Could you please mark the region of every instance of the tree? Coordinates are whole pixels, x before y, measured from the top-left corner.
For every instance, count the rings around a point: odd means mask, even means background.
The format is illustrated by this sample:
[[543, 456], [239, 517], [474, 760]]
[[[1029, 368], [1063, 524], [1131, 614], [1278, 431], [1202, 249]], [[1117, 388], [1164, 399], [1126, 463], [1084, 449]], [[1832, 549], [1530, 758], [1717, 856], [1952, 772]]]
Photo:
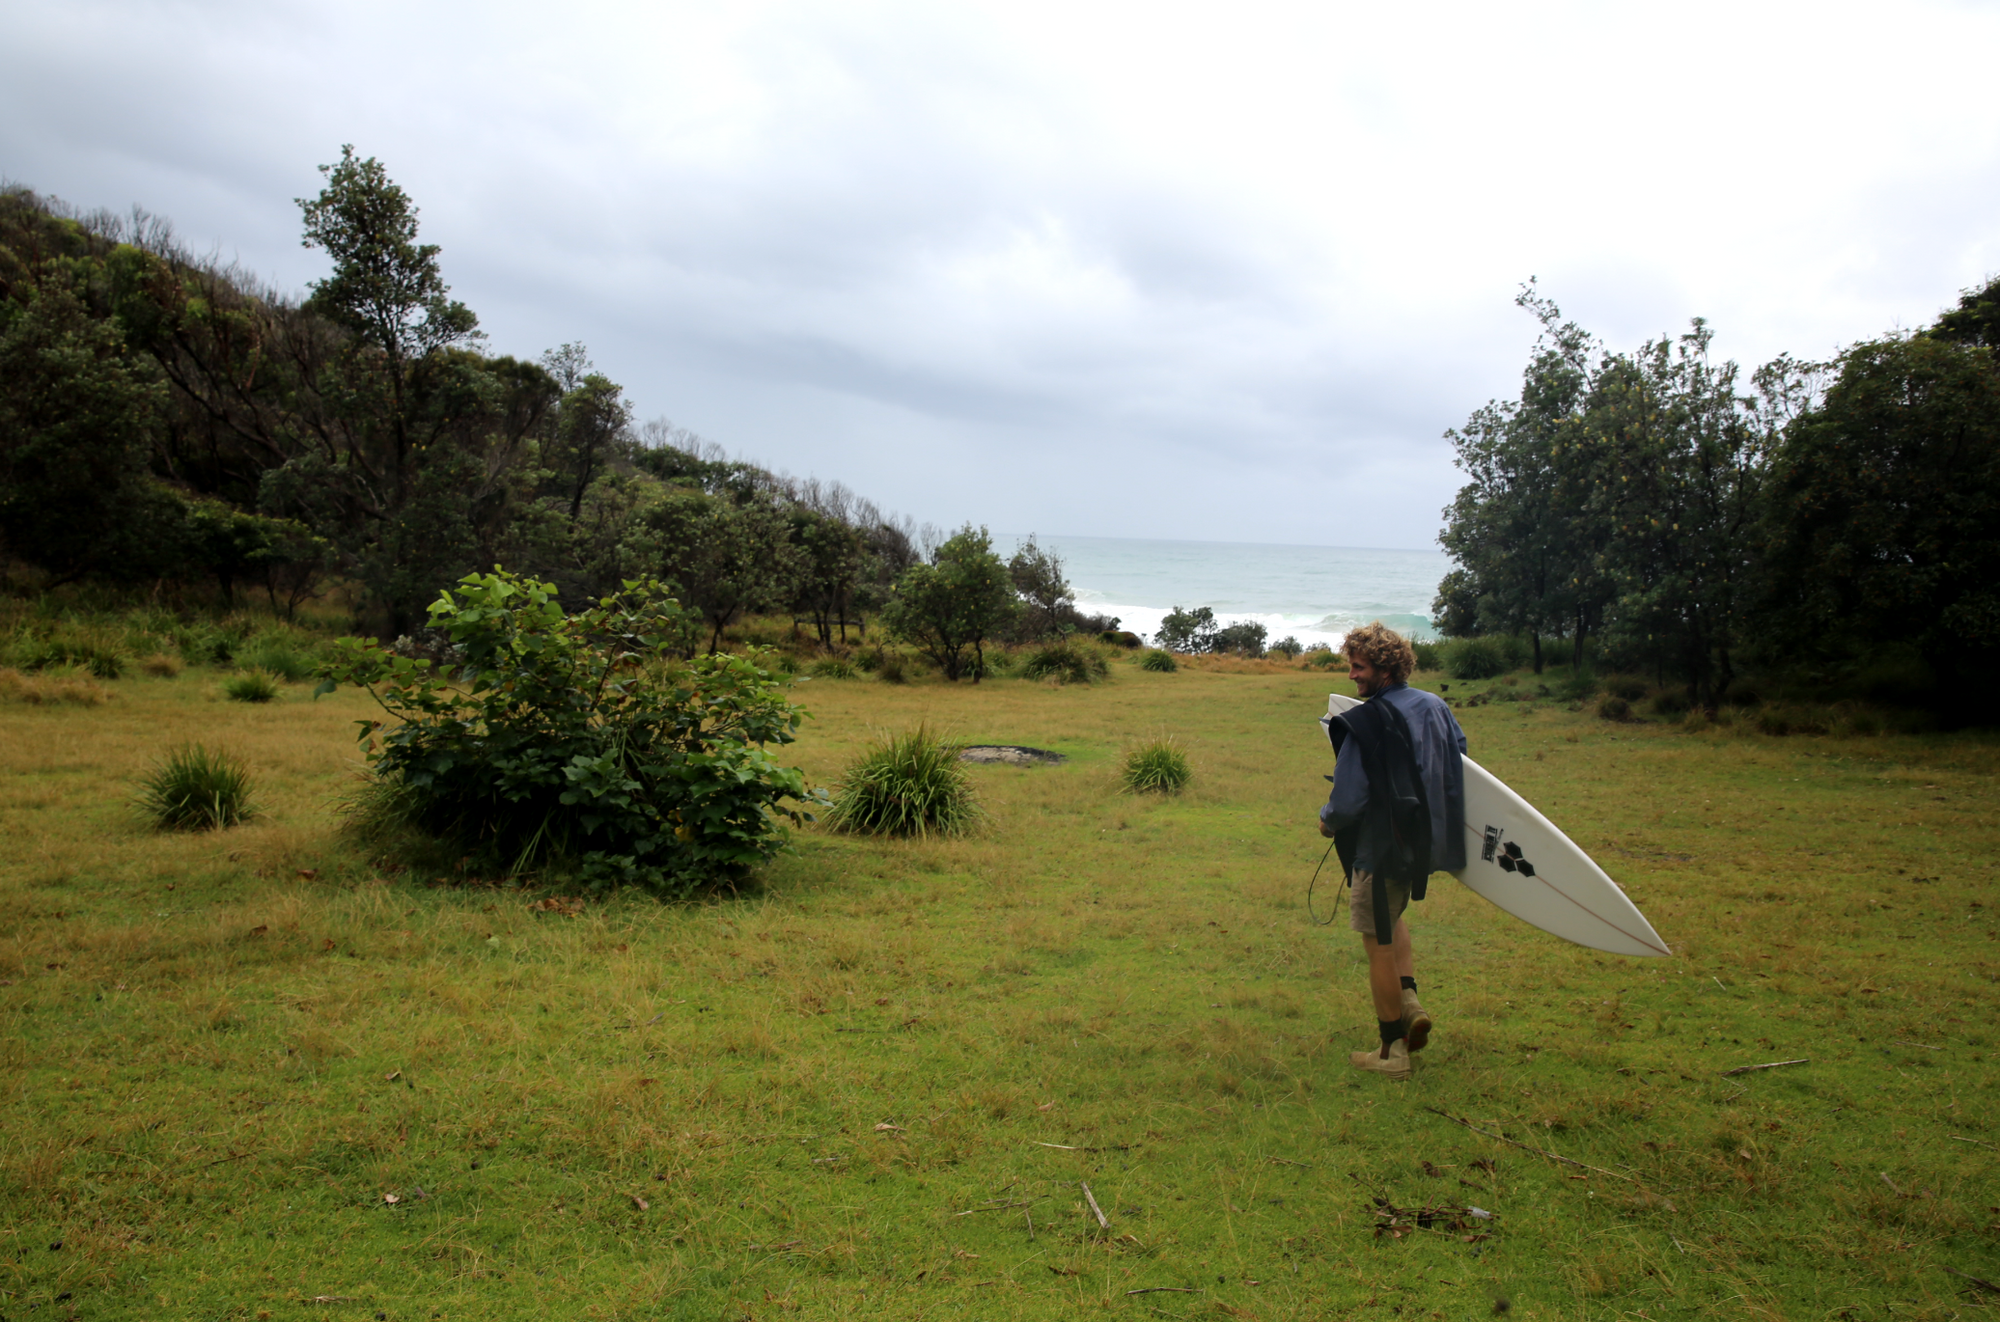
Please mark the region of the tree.
[[741, 614], [782, 605], [795, 593], [800, 559], [790, 540], [786, 515], [775, 505], [762, 499], [739, 505], [727, 500], [684, 489], [670, 493], [647, 509], [644, 516], [659, 540], [661, 576], [679, 585], [690, 605], [711, 625], [710, 655], [717, 653], [723, 629]]
[[128, 356], [117, 325], [93, 317], [56, 267], [15, 289], [18, 300], [0, 301], [0, 535], [15, 554], [50, 571], [60, 582], [94, 572], [137, 577], [158, 561], [159, 540], [156, 529], [164, 498], [148, 479], [145, 467], [163, 393], [155, 380]]
[[1992, 701], [1985, 691], [2000, 664], [2000, 441], [2000, 382], [1993, 348], [1922, 335], [1859, 344], [1843, 355], [1823, 403], [1792, 421], [1775, 450], [1763, 527], [1768, 573], [1765, 601], [1766, 634], [1784, 656], [1821, 659], [1914, 642], [1955, 704]]
[[[1445, 513], [1446, 526], [1439, 540], [1461, 567], [1462, 579], [1452, 585], [1453, 633], [1495, 632], [1524, 633], [1530, 637], [1535, 672], [1543, 671], [1543, 637], [1571, 635], [1579, 663], [1582, 640], [1609, 591], [1597, 574], [1587, 504], [1595, 474], [1578, 431], [1580, 409], [1592, 382], [1590, 363], [1596, 342], [1576, 324], [1563, 321], [1556, 303], [1539, 294], [1530, 280], [1515, 301], [1538, 319], [1543, 329], [1525, 372], [1518, 400], [1490, 403], [1473, 413], [1465, 427], [1445, 433], [1456, 449], [1454, 462], [1469, 478]], [[1438, 612], [1448, 606], [1442, 584]]]
[[379, 380], [392, 397], [386, 419], [394, 434], [396, 478], [404, 476], [410, 450], [410, 373], [447, 348], [478, 336], [476, 317], [461, 303], [450, 300], [438, 264], [439, 245], [418, 245], [418, 210], [375, 158], [356, 160], [352, 145], [343, 145], [340, 162], [319, 167], [329, 183], [314, 200], [296, 199], [304, 218], [303, 247], [325, 249], [334, 264], [333, 275], [312, 283], [310, 307], [351, 332], [357, 348], [381, 353]]
[[1008, 571], [1013, 587], [1026, 605], [1021, 617], [1022, 635], [1029, 640], [1037, 640], [1061, 631], [1069, 616], [1074, 614], [1074, 595], [1065, 577], [1063, 560], [1058, 553], [1040, 547], [1031, 534], [1008, 562]]
[[567, 497], [571, 522], [580, 519], [585, 492], [631, 436], [632, 408], [622, 397], [622, 388], [594, 369], [582, 344], [568, 343], [544, 355], [541, 363], [562, 393], [554, 412], [554, 436], [543, 461], [557, 474], [559, 492]]
[[821, 647], [831, 647], [836, 626], [844, 644], [849, 613], [869, 557], [862, 533], [836, 517], [799, 506], [789, 514], [791, 542], [798, 555], [797, 604], [812, 619]]
[[911, 565], [896, 582], [894, 595], [884, 610], [884, 622], [892, 635], [917, 645], [938, 664], [948, 680], [955, 681], [968, 669], [967, 649], [971, 649], [970, 669], [976, 685], [984, 671], [983, 643], [1004, 630], [1020, 607], [1006, 566], [992, 551], [989, 531], [967, 525], [937, 548], [930, 562]]
[[1156, 636], [1157, 645], [1167, 651], [1186, 653], [1205, 653], [1215, 650], [1219, 629], [1212, 608], [1204, 606], [1187, 612], [1177, 605], [1163, 619]]

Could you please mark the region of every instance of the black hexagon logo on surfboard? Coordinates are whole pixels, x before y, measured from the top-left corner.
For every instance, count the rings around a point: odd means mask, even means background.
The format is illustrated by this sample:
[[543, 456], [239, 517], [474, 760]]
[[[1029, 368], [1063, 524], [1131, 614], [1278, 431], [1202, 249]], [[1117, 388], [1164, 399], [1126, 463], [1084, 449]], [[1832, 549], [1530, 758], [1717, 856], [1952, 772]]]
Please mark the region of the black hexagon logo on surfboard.
[[1525, 858], [1522, 850], [1517, 843], [1510, 841], [1502, 843], [1502, 828], [1490, 825], [1485, 828], [1481, 853], [1482, 860], [1496, 863], [1504, 871], [1530, 877], [1537, 875], [1533, 864]]

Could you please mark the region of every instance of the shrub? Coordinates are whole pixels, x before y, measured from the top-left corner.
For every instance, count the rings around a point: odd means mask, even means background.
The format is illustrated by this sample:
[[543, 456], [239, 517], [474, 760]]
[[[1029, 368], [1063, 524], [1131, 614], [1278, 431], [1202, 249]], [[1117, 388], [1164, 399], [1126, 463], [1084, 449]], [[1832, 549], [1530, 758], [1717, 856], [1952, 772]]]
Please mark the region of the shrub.
[[1661, 691], [1653, 697], [1650, 706], [1653, 713], [1663, 717], [1673, 717], [1682, 715], [1689, 710], [1691, 703], [1685, 692], [1675, 689]]
[[1594, 695], [1598, 686], [1597, 678], [1588, 670], [1577, 670], [1557, 679], [1553, 691], [1555, 697], [1562, 701], [1570, 703], [1580, 703]]
[[262, 671], [286, 682], [299, 682], [309, 677], [315, 669], [314, 659], [298, 650], [284, 638], [266, 636], [253, 641], [236, 654], [238, 661], [250, 668]]
[[1113, 628], [1104, 630], [1098, 633], [1098, 641], [1107, 645], [1116, 646], [1130, 650], [1136, 650], [1142, 646], [1142, 641], [1138, 634], [1131, 631]]
[[210, 752], [198, 743], [176, 749], [142, 779], [137, 806], [156, 828], [166, 830], [196, 830], [217, 829], [234, 825], [253, 815], [248, 773], [240, 762], [221, 752]]
[[1445, 668], [1454, 680], [1476, 680], [1497, 677], [1509, 669], [1507, 650], [1502, 639], [1482, 636], [1453, 640], [1442, 647]]
[[1267, 629], [1265, 625], [1250, 621], [1242, 621], [1216, 630], [1210, 651], [1237, 653], [1254, 658], [1263, 656], [1266, 650], [1265, 644]]
[[1153, 672], [1170, 673], [1177, 671], [1179, 667], [1173, 654], [1163, 649], [1156, 648], [1147, 650], [1139, 660], [1139, 664], [1142, 669]]
[[34, 705], [68, 705], [91, 706], [101, 705], [109, 699], [109, 693], [99, 684], [77, 668], [66, 668], [31, 677], [11, 668], [0, 669], [0, 699]]
[[1176, 605], [1163, 619], [1155, 638], [1158, 645], [1166, 650], [1185, 653], [1202, 653], [1214, 650], [1219, 629], [1212, 608], [1204, 606], [1188, 611]]
[[145, 657], [138, 663], [141, 671], [147, 675], [163, 678], [175, 678], [181, 673], [183, 664], [179, 658], [172, 655], [162, 653]]
[[341, 639], [318, 693], [348, 682], [367, 687], [394, 722], [364, 721], [362, 733], [379, 792], [360, 805], [364, 825], [403, 822], [463, 850], [476, 866], [517, 874], [535, 868], [574, 871], [587, 887], [632, 883], [677, 896], [719, 876], [737, 876], [781, 847], [781, 821], [811, 820], [798, 806], [825, 802], [797, 769], [779, 766], [764, 745], [790, 743], [804, 713], [784, 700], [777, 680], [750, 659], [723, 653], [680, 664], [659, 659], [685, 645], [689, 616], [654, 580], [627, 582], [625, 590], [573, 615], [563, 612], [553, 585], [498, 571], [467, 577], [430, 607], [430, 618], [463, 654], [446, 684], [428, 661], [395, 655], [366, 640]]
[[816, 662], [812, 668], [812, 674], [816, 677], [830, 679], [853, 679], [859, 673], [854, 664], [839, 658], [825, 658]]
[[228, 700], [251, 703], [268, 703], [275, 697], [278, 691], [278, 683], [275, 678], [261, 671], [251, 670], [231, 678], [224, 683], [223, 689]]
[[884, 655], [884, 649], [878, 646], [874, 649], [857, 652], [853, 662], [857, 669], [865, 673], [873, 674], [882, 662]]
[[1094, 649], [1073, 639], [1066, 639], [1061, 642], [1040, 648], [1030, 654], [1022, 668], [1023, 677], [1032, 680], [1046, 680], [1058, 683], [1086, 683], [1109, 676], [1109, 668], [1103, 657]]
[[1444, 660], [1444, 649], [1438, 642], [1412, 640], [1411, 645], [1415, 658], [1417, 671], [1436, 671], [1443, 668]]
[[827, 820], [833, 828], [851, 833], [924, 837], [961, 835], [982, 819], [965, 766], [958, 757], [962, 745], [919, 726], [898, 736], [884, 736], [848, 766], [839, 783]]
[[892, 684], [902, 684], [907, 682], [907, 660], [901, 653], [884, 652], [878, 654], [874, 668], [877, 678], [884, 682]]
[[1294, 659], [1304, 649], [1295, 636], [1289, 635], [1269, 645], [1268, 651], [1273, 654], [1279, 655], [1288, 660]]
[[1017, 659], [1012, 653], [1000, 648], [986, 650], [983, 659], [983, 673], [994, 675], [1006, 675], [1014, 669]]
[[1607, 692], [1628, 702], [1640, 701], [1649, 690], [1645, 681], [1629, 675], [1623, 676], [1614, 675], [1606, 678], [1602, 684]]
[[1304, 667], [1318, 669], [1331, 669], [1339, 667], [1344, 659], [1340, 653], [1325, 645], [1318, 645], [1304, 653]]
[[1632, 709], [1628, 700], [1615, 694], [1608, 694], [1599, 701], [1596, 709], [1597, 715], [1604, 720], [1619, 722], [1632, 720]]
[[1177, 793], [1191, 781], [1191, 769], [1185, 753], [1174, 739], [1168, 735], [1137, 748], [1127, 756], [1121, 777], [1124, 788], [1131, 793], [1156, 792], [1166, 794]]
[[97, 679], [114, 680], [122, 677], [124, 659], [114, 651], [85, 642], [73, 640], [46, 639], [30, 643], [18, 652], [18, 662], [21, 669], [32, 671], [71, 668], [81, 668]]
[[1818, 735], [1827, 733], [1828, 723], [1824, 713], [1810, 708], [1790, 706], [1771, 705], [1763, 707], [1758, 711], [1757, 726], [1762, 733], [1777, 737], [1793, 735]]

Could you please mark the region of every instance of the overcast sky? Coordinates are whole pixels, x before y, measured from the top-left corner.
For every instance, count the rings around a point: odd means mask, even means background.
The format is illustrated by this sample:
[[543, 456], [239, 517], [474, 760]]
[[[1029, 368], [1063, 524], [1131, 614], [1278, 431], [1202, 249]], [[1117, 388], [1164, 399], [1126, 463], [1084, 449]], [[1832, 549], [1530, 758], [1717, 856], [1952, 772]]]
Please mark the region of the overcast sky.
[[1466, 4], [705, 4], [142, 3], [0, 0], [0, 174], [83, 207], [143, 207], [172, 219], [185, 237], [295, 291], [324, 271], [322, 255], [300, 249], [298, 207], [344, 142], [380, 159], [422, 209], [423, 234], [500, 352], [527, 355], [581, 340], [645, 418], [664, 416], [767, 466], [834, 479], [917, 519], [1009, 531], [1390, 547], [1430, 546], [1457, 478], [1441, 433], [1489, 398], [1514, 392], [1535, 328], [1511, 300], [1526, 277], [1618, 348], [1709, 317], [1725, 357], [1824, 356], [1855, 340], [1923, 323], [2000, 265], [2000, 100], [1990, 93], [2000, 7], [1990, 3]]

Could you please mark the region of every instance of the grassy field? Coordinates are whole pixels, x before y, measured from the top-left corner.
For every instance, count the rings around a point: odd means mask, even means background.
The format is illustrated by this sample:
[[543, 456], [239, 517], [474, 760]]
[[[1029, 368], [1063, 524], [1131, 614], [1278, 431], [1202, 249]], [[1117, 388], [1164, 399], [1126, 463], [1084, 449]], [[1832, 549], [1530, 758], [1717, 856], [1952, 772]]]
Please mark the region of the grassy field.
[[[1352, 1075], [1346, 1054], [1374, 1036], [1357, 939], [1307, 922], [1305, 884], [1320, 856], [1325, 674], [1245, 662], [1152, 675], [1124, 662], [1095, 687], [809, 680], [796, 691], [812, 712], [797, 758], [824, 784], [875, 733], [926, 721], [970, 739], [1061, 750], [1064, 766], [973, 768], [992, 823], [970, 840], [910, 845], [809, 833], [747, 893], [669, 908], [635, 896], [580, 907], [543, 893], [385, 872], [341, 836], [335, 802], [357, 773], [350, 723], [373, 710], [352, 692], [312, 703], [298, 684], [262, 708], [221, 701], [212, 670], [107, 680], [101, 706], [0, 704], [0, 1317], [22, 1318], [1245, 1318], [1978, 1317], [1999, 1295], [2000, 1237], [2000, 1067], [1996, 1067], [1995, 746], [1991, 735], [1774, 738], [1740, 729], [1608, 723], [1548, 702], [1492, 702], [1462, 712], [1474, 755], [1544, 809], [1619, 878], [1678, 954], [1626, 961], [1557, 943], [1441, 878], [1414, 916], [1422, 987], [1439, 1029], [1409, 1085]], [[230, 747], [253, 768], [264, 815], [221, 835], [152, 835], [127, 806], [146, 766], [187, 738]], [[1137, 800], [1116, 791], [1122, 752], [1166, 732], [1188, 747], [1196, 779], [1181, 798]], [[1810, 1063], [1727, 1077], [1734, 1066], [1798, 1058]]]

